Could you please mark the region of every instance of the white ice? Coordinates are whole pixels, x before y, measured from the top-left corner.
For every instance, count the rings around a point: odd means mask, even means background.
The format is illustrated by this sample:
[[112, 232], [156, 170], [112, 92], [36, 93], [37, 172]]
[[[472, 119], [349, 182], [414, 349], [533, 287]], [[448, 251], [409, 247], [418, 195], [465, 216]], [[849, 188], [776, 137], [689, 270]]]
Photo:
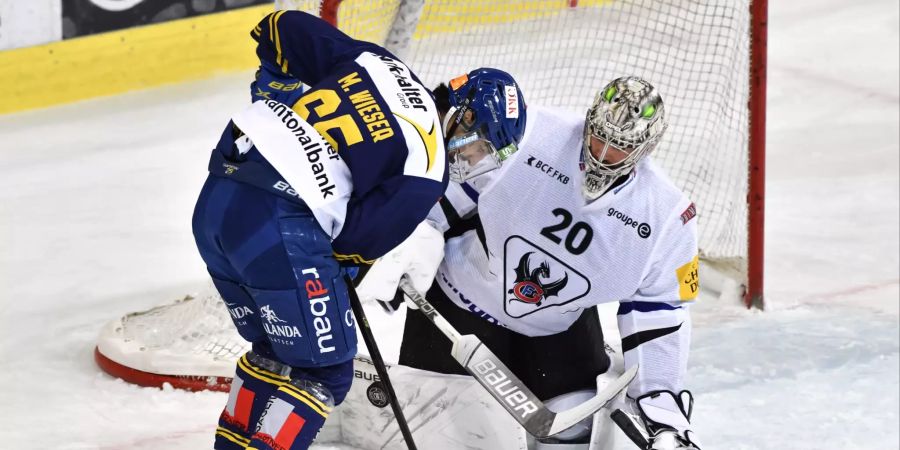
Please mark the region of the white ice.
[[[770, 2], [766, 290], [768, 310], [762, 313], [711, 300], [697, 305], [689, 384], [696, 394], [695, 426], [707, 449], [900, 449], [900, 340], [898, 322], [900, 255], [900, 106], [898, 48], [900, 16], [896, 0]], [[225, 395], [137, 388], [102, 374], [92, 361], [92, 352], [99, 327], [109, 319], [191, 292], [204, 283], [205, 273], [191, 237], [189, 215], [204, 176], [208, 152], [230, 114], [246, 102], [248, 73], [0, 117], [0, 390], [0, 449], [209, 449], [214, 425]]]

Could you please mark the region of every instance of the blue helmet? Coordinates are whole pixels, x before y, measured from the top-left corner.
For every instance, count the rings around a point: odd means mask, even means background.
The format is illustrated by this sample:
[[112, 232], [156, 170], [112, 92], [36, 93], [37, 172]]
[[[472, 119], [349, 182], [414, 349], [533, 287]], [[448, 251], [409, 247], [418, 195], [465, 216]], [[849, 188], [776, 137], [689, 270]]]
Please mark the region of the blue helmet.
[[[508, 157], [517, 150], [524, 133], [526, 121], [526, 107], [523, 94], [513, 77], [504, 71], [488, 68], [479, 68], [450, 81], [449, 101], [451, 108], [445, 118], [445, 129], [451, 176], [455, 181], [461, 181], [497, 168]], [[477, 158], [473, 158], [473, 144], [480, 142]]]

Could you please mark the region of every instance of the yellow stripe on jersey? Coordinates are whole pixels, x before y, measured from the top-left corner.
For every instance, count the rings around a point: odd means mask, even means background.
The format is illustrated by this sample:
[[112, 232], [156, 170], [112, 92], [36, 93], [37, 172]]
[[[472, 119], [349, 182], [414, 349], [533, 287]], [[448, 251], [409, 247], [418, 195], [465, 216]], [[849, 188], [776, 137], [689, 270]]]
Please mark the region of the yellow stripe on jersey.
[[275, 13], [270, 25], [274, 31], [274, 42], [276, 49], [276, 61], [280, 66], [283, 73], [288, 73], [288, 63], [286, 59], [283, 55], [280, 43], [280, 33], [277, 27], [279, 19], [287, 10], [282, 10]]
[[242, 447], [246, 447], [250, 443], [250, 439], [241, 436], [222, 427], [217, 427], [216, 434]]
[[412, 125], [417, 131], [425, 147], [427, 158], [426, 173], [430, 171], [435, 161], [438, 146], [437, 133], [437, 128], [434, 123], [432, 123], [431, 130], [427, 132], [415, 121], [409, 119], [395, 112], [394, 115]]
[[348, 260], [358, 264], [365, 264], [369, 265], [374, 264], [375, 260], [367, 260], [360, 255], [356, 254], [344, 255], [346, 254], [341, 254], [334, 252], [333, 254], [335, 258], [339, 261], [346, 261]]
[[267, 16], [268, 22], [269, 34], [269, 38], [270, 42], [274, 42], [274, 29], [273, 20], [276, 13], [271, 13]]

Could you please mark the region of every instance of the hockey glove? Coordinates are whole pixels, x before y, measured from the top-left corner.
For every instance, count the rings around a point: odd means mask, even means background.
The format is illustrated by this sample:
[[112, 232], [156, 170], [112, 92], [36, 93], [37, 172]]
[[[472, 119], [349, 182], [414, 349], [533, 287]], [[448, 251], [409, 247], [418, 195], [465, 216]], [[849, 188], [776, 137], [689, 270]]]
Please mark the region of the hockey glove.
[[638, 411], [639, 417], [626, 413], [620, 409], [615, 411], [612, 415], [613, 420], [637, 446], [643, 450], [700, 450], [700, 446], [695, 434], [690, 428], [690, 418], [693, 406], [693, 398], [689, 391], [683, 391], [678, 395], [670, 391], [661, 390], [648, 393], [636, 399], [634, 404]]
[[269, 63], [263, 61], [256, 72], [255, 79], [251, 84], [251, 102], [262, 100], [275, 100], [288, 105], [293, 105], [304, 91], [304, 85], [299, 80], [292, 77], [281, 72], [279, 68], [273, 66]]
[[417, 291], [424, 293], [429, 289], [433, 281], [438, 267], [443, 257], [443, 249], [444, 243], [443, 234], [427, 222], [422, 222], [405, 241], [383, 256], [376, 260], [357, 287], [357, 292], [361, 301], [380, 301], [385, 309], [391, 312], [400, 306], [396, 296], [401, 277], [407, 276]]

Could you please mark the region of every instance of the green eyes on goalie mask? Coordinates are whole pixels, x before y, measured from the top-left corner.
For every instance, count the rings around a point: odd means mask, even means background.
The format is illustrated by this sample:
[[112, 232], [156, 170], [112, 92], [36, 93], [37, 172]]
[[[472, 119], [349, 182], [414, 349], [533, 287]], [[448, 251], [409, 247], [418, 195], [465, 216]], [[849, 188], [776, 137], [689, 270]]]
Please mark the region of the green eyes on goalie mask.
[[631, 172], [637, 163], [653, 150], [667, 128], [664, 105], [660, 96], [651, 84], [639, 77], [623, 77], [612, 81], [597, 94], [593, 103], [587, 112], [584, 129], [584, 139], [582, 155], [584, 181], [583, 186], [583, 194], [587, 200], [591, 201], [603, 195], [618, 178]]

